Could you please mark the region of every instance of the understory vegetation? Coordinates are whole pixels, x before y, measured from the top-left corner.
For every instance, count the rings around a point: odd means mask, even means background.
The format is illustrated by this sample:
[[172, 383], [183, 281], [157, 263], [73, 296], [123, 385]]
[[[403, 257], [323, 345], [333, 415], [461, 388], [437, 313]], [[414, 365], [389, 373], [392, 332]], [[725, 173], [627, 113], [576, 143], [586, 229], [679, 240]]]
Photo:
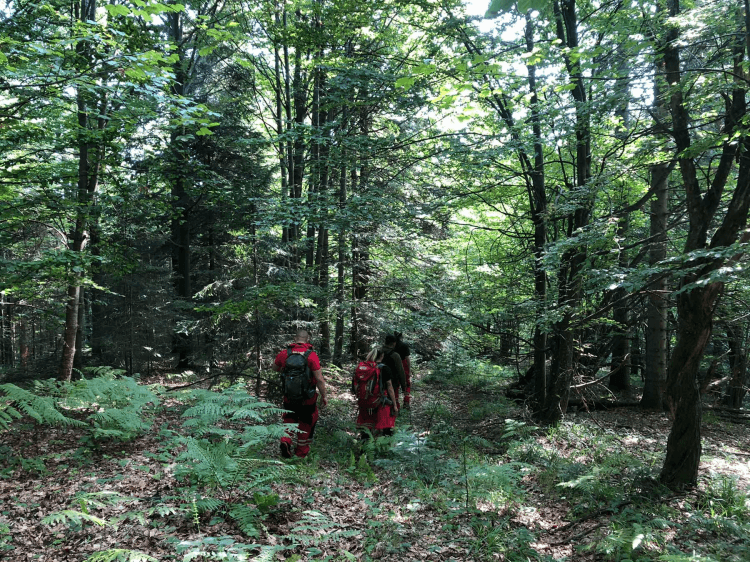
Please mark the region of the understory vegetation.
[[704, 458], [699, 488], [677, 495], [657, 483], [669, 420], [663, 415], [625, 410], [578, 412], [553, 428], [536, 427], [519, 407], [500, 392], [517, 375], [502, 367], [473, 363], [448, 369], [421, 367], [413, 407], [400, 414], [396, 435], [360, 443], [355, 438], [346, 370], [329, 373], [330, 403], [321, 416], [311, 454], [305, 460], [279, 461], [276, 447], [283, 431], [278, 408], [249, 394], [244, 381], [208, 389], [184, 386], [167, 379], [136, 380], [114, 369], [95, 369], [85, 378], [64, 388], [46, 381], [26, 390], [11, 384], [0, 385], [3, 440], [0, 449], [0, 558], [11, 560], [138, 561], [267, 560], [501, 560], [518, 562], [564, 560], [724, 562], [750, 559], [747, 436], [742, 425], [704, 418]]

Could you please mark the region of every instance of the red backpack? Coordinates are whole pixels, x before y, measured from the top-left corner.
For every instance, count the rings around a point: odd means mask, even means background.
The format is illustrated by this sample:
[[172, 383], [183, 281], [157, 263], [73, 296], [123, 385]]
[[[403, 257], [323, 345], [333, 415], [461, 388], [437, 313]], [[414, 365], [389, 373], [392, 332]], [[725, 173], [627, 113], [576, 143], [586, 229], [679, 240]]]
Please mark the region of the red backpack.
[[384, 403], [383, 396], [383, 391], [381, 382], [380, 371], [376, 363], [372, 361], [361, 361], [357, 367], [353, 379], [353, 389], [358, 401], [360, 409], [373, 409], [379, 407]]

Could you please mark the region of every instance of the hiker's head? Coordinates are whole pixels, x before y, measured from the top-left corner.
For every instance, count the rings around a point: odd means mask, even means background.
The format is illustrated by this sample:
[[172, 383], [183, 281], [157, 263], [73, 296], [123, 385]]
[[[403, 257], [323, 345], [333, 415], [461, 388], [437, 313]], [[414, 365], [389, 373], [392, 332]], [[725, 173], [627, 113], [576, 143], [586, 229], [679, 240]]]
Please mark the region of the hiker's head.
[[381, 362], [384, 357], [384, 353], [382, 349], [375, 348], [371, 350], [368, 354], [366, 358], [367, 361], [372, 361], [377, 363]]
[[402, 342], [402, 335], [404, 335], [400, 332], [395, 332], [394, 335], [395, 338], [398, 343]]
[[388, 348], [394, 348], [397, 342], [397, 338], [393, 335], [388, 335], [386, 336], [385, 341], [385, 347]]
[[298, 343], [308, 343], [310, 338], [310, 335], [308, 331], [304, 329], [300, 329], [296, 331], [295, 342]]

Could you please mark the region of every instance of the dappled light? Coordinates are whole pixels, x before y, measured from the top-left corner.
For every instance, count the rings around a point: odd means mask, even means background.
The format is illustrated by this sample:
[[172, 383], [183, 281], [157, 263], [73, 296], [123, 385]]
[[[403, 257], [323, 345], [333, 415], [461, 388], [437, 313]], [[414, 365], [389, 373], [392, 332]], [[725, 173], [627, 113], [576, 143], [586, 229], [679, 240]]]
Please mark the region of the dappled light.
[[188, 1], [130, 0], [4, 0], [0, 9], [0, 559], [15, 562], [265, 562], [413, 560], [444, 562], [747, 562], [750, 558], [750, 282], [750, 2], [731, 0], [260, 0]]

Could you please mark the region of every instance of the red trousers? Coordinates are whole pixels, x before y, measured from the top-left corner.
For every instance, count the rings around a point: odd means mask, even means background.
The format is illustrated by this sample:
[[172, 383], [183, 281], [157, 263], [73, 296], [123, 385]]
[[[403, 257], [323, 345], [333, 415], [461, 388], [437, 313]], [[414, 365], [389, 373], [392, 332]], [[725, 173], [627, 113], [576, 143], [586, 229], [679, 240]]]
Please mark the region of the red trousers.
[[281, 438], [281, 443], [287, 445], [291, 452], [293, 449], [295, 455], [299, 457], [305, 457], [309, 452], [313, 437], [315, 426], [318, 420], [319, 415], [317, 407], [317, 403], [306, 405], [294, 405], [286, 403], [282, 406], [289, 411], [283, 414], [283, 422], [289, 424], [294, 424], [299, 431], [287, 431], [287, 435]]
[[408, 365], [404, 363], [404, 369], [406, 381], [406, 387], [404, 397], [404, 404], [409, 406], [411, 398], [411, 386], [410, 369]]

